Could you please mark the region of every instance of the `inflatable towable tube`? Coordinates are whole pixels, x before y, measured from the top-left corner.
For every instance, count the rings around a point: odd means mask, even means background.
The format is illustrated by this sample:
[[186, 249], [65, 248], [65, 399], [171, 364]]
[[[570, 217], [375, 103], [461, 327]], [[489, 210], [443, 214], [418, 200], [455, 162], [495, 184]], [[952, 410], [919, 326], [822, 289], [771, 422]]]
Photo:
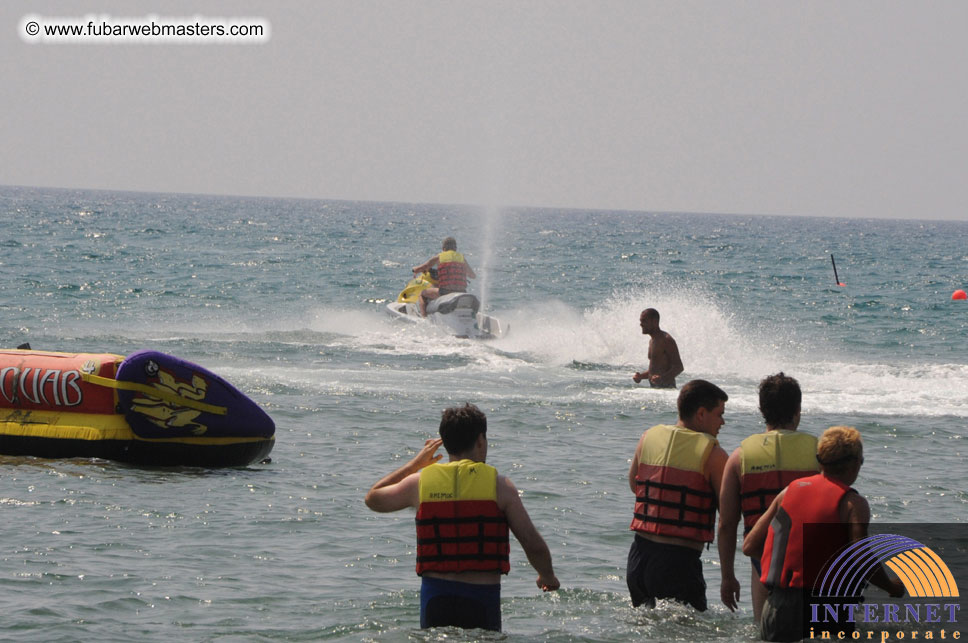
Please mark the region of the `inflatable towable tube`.
[[0, 454], [37, 456], [46, 458], [95, 457], [144, 465], [218, 467], [244, 466], [267, 457], [274, 444], [274, 422], [258, 405], [220, 377], [192, 363], [156, 351], [139, 351], [126, 358], [112, 354], [59, 353], [28, 350], [0, 350]]

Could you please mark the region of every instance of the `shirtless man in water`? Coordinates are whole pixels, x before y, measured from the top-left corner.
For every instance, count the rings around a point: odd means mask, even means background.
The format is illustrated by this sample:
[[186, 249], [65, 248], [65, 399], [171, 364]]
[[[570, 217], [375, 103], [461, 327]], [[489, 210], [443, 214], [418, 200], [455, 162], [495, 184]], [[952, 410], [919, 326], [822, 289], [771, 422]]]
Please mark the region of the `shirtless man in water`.
[[657, 310], [650, 308], [642, 311], [640, 318], [640, 326], [643, 333], [651, 336], [648, 352], [649, 366], [647, 371], [634, 373], [633, 380], [637, 383], [643, 380], [647, 380], [653, 388], [676, 388], [675, 379], [684, 369], [675, 340], [666, 332], [659, 328], [659, 314]]

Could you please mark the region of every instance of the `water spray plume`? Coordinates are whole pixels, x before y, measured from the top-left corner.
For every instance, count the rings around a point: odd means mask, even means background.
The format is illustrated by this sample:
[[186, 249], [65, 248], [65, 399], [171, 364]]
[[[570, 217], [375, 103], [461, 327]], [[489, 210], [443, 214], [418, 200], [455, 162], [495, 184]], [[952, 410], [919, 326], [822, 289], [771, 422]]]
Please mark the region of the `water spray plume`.
[[501, 210], [495, 206], [488, 206], [484, 212], [484, 222], [483, 253], [481, 262], [480, 299], [481, 305], [480, 309], [482, 313], [488, 310], [490, 287], [490, 276], [494, 253], [494, 237], [501, 218]]

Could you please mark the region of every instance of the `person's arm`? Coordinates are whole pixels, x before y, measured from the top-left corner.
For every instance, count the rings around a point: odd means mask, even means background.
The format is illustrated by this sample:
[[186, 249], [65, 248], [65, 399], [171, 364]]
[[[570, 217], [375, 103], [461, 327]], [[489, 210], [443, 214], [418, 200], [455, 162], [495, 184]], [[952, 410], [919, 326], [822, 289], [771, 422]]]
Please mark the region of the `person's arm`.
[[643, 434], [638, 442], [636, 448], [630, 467], [628, 474], [628, 480], [630, 488], [634, 495], [636, 491], [636, 481], [639, 465], [639, 455], [641, 452], [642, 445], [645, 438], [645, 432]]
[[478, 278], [477, 277], [477, 276], [473, 270], [468, 263], [467, 264], [465, 260], [465, 266], [466, 274], [467, 278], [474, 279]]
[[721, 600], [732, 612], [737, 608], [741, 587], [735, 575], [736, 536], [741, 513], [740, 490], [741, 449], [737, 448], [730, 456], [725, 465], [719, 499], [720, 520], [717, 535], [717, 544], [721, 568]]
[[413, 268], [412, 270], [414, 274], [419, 274], [424, 272], [428, 270], [439, 262], [439, 256], [435, 255], [428, 260], [422, 264]]
[[423, 468], [438, 461], [442, 458], [442, 454], [434, 455], [436, 450], [442, 445], [442, 439], [428, 439], [424, 446], [413, 459], [395, 471], [382, 478], [372, 486], [365, 497], [364, 502], [371, 510], [379, 512], [391, 512], [419, 504], [419, 471]]
[[649, 362], [649, 368], [645, 371], [634, 373], [633, 379], [637, 384], [643, 380], [651, 383], [651, 373], [653, 349], [653, 340], [650, 338], [647, 355]]
[[544, 591], [553, 591], [559, 589], [560, 583], [553, 570], [551, 554], [546, 543], [532, 522], [520, 498], [518, 491], [510, 480], [504, 476], [499, 476], [497, 493], [498, 497], [498, 505], [505, 515], [510, 529], [521, 545], [531, 565], [538, 573], [537, 586]]
[[[842, 500], [840, 510], [842, 520], [848, 524], [850, 539], [851, 543], [864, 539], [868, 536], [868, 528], [870, 520], [870, 510], [869, 505], [865, 498], [852, 490], [846, 494]], [[901, 581], [889, 577], [883, 565], [879, 565], [871, 577], [870, 582], [884, 590], [892, 597], [896, 598], [903, 597], [905, 593], [905, 589]]]
[[765, 543], [770, 524], [775, 516], [785, 496], [786, 488], [778, 494], [765, 513], [761, 515], [751, 530], [744, 538], [742, 548], [743, 553], [748, 557], [760, 556]]
[[705, 466], [706, 474], [714, 492], [714, 501], [718, 507], [725, 467], [728, 457], [724, 449], [717, 444], [712, 450], [708, 458]]

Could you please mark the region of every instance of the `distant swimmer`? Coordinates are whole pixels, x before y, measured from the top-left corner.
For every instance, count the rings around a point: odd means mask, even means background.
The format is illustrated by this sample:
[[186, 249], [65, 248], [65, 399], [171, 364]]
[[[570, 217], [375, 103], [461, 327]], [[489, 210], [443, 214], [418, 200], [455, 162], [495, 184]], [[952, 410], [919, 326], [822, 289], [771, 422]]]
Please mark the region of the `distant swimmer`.
[[[794, 481], [777, 495], [766, 512], [762, 514], [743, 541], [743, 553], [752, 557], [762, 550], [761, 581], [769, 590], [760, 621], [760, 637], [767, 641], [798, 641], [808, 636], [808, 624], [804, 616], [805, 595], [812, 603], [814, 586], [825, 564], [845, 546], [867, 538], [871, 510], [866, 499], [850, 486], [857, 480], [864, 458], [860, 433], [853, 427], [835, 426], [826, 430], [819, 439], [816, 457], [821, 467], [821, 473]], [[904, 586], [899, 580], [889, 577], [882, 566], [878, 566], [869, 581], [897, 598], [904, 595]], [[851, 616], [848, 622], [829, 623], [823, 627], [845, 632], [849, 640], [856, 624]]]
[[[550, 551], [529, 517], [517, 490], [510, 480], [485, 463], [488, 448], [486, 416], [473, 404], [443, 410], [439, 429], [440, 439], [427, 440], [423, 448], [409, 463], [378, 481], [365, 496], [365, 504], [376, 512], [389, 512], [416, 506], [416, 573], [422, 577], [420, 618], [421, 628], [451, 626], [501, 631], [500, 576], [509, 572], [509, 529], [520, 543], [530, 563], [538, 573], [537, 586], [544, 591], [555, 591], [561, 586], [553, 570]], [[448, 453], [449, 462], [438, 463], [442, 456], [434, 454], [442, 444]]]
[[426, 271], [436, 265], [438, 273], [438, 284], [436, 288], [428, 288], [420, 292], [419, 305], [421, 315], [426, 317], [427, 302], [443, 295], [458, 292], [466, 292], [468, 287], [468, 279], [475, 279], [476, 275], [461, 253], [457, 252], [457, 243], [454, 237], [448, 237], [443, 240], [441, 253], [432, 257], [422, 264], [413, 268], [413, 273], [417, 275]]
[[634, 513], [630, 529], [636, 532], [627, 560], [627, 582], [633, 606], [646, 605], [654, 608], [656, 599], [667, 598], [691, 605], [701, 612], [707, 609], [701, 554], [703, 547], [714, 540], [716, 506], [727, 456], [716, 438], [725, 421], [723, 416], [728, 395], [717, 386], [702, 379], [685, 383], [677, 398], [678, 418], [677, 425], [657, 425], [644, 432], [639, 440], [628, 474], [629, 484], [635, 496]]
[[[766, 432], [751, 435], [730, 455], [725, 468], [720, 496], [720, 520], [717, 539], [721, 568], [721, 600], [731, 611], [737, 608], [740, 588], [734, 569], [737, 530], [741, 517], [745, 536], [783, 488], [794, 480], [816, 474], [819, 470], [816, 455], [817, 437], [797, 431], [800, 421], [802, 393], [797, 380], [781, 372], [762, 379], [759, 386], [759, 408], [766, 425]], [[755, 622], [759, 622], [767, 591], [760, 581], [760, 556], [758, 551], [752, 559], [751, 597]]]
[[649, 366], [647, 371], [634, 373], [633, 379], [636, 383], [647, 380], [653, 388], [676, 388], [675, 377], [682, 373], [684, 369], [676, 342], [670, 334], [660, 329], [659, 324], [660, 315], [656, 309], [650, 308], [642, 311], [640, 315], [640, 325], [643, 334], [651, 335], [648, 352]]

